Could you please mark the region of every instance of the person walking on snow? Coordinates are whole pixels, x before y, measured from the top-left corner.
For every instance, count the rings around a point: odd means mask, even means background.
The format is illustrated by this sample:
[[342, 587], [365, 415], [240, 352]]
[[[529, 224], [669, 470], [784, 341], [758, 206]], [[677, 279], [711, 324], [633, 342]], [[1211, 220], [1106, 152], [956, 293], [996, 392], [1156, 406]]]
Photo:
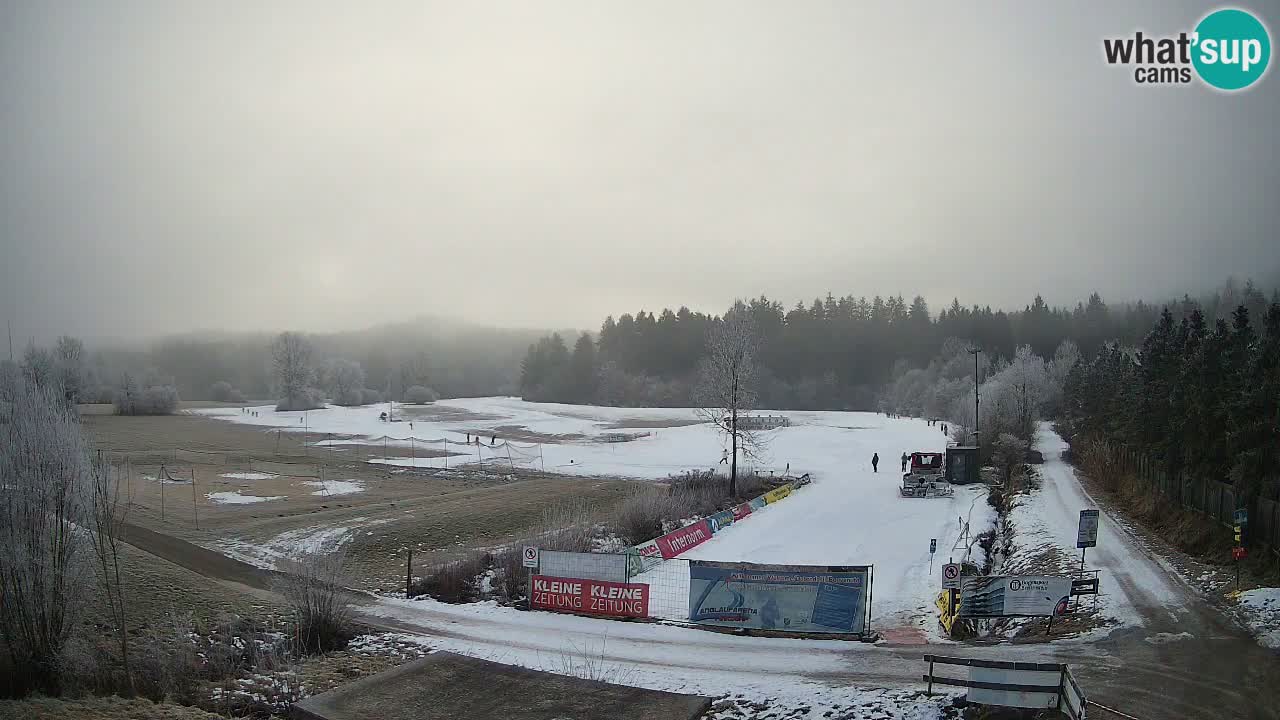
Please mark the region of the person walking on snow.
[[873, 453], [872, 462], [873, 468], [873, 472], [878, 472], [878, 464], [879, 460], [878, 453]]
[[905, 451], [901, 457], [901, 468], [902, 472], [906, 472], [909, 458], [909, 456]]

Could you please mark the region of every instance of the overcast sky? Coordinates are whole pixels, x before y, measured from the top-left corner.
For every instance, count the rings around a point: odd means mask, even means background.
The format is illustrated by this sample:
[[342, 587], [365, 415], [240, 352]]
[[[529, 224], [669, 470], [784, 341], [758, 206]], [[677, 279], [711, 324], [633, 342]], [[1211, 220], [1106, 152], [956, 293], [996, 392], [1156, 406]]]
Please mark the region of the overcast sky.
[[175, 2], [10, 2], [0, 4], [0, 309], [20, 337], [67, 332], [93, 337], [205, 329], [345, 329], [431, 313], [505, 326], [596, 327], [605, 315], [681, 304], [718, 313], [736, 296], [766, 294], [788, 304], [827, 293], [924, 295], [936, 309], [951, 300], [1019, 308], [1040, 291], [1051, 304], [1073, 303], [1095, 289], [1111, 300], [1159, 297], [1280, 269], [1280, 80], [1274, 70], [1250, 91], [1227, 96], [1199, 86], [1143, 87], [1102, 59], [1102, 37], [1187, 31], [1213, 4], [1161, 2], [1108, 3], [690, 2]]

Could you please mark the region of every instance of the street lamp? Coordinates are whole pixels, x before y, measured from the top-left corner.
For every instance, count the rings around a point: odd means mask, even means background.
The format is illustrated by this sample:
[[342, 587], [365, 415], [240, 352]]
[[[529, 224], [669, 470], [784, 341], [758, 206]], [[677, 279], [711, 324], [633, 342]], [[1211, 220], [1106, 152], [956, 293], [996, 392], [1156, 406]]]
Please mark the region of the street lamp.
[[974, 444], [979, 450], [979, 459], [980, 457], [980, 446], [978, 430], [979, 420], [979, 367], [978, 356], [982, 351], [977, 347], [973, 347], [969, 351], [974, 357], [974, 366], [975, 370], [974, 375], [975, 409], [974, 428]]

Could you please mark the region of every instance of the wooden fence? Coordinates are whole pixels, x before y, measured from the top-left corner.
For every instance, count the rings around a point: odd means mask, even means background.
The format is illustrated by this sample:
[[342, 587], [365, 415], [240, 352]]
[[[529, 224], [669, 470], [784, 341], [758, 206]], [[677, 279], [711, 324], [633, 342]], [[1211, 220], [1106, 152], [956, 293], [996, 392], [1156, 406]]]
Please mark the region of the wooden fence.
[[[1120, 448], [1117, 458], [1123, 469], [1133, 473], [1143, 484], [1170, 502], [1200, 514], [1226, 527], [1232, 527], [1234, 511], [1246, 504], [1237, 499], [1234, 486], [1216, 479], [1190, 478], [1184, 473], [1172, 477], [1160, 463], [1142, 454], [1126, 448]], [[1258, 497], [1247, 503], [1248, 521], [1246, 536], [1249, 545], [1258, 548], [1268, 548], [1280, 554], [1280, 502], [1263, 497]], [[1273, 475], [1263, 483], [1263, 487], [1274, 487], [1280, 478]]]

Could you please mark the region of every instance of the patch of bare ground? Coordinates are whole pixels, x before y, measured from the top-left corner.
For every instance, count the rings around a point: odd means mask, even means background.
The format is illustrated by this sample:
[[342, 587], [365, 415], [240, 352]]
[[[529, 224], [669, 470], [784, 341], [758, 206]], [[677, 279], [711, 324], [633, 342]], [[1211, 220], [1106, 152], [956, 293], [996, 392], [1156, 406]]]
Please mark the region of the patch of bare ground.
[[662, 419], [640, 418], [624, 418], [604, 426], [607, 429], [652, 428], [670, 428], [697, 425], [705, 422], [704, 420], [694, 419]]
[[102, 697], [89, 697], [78, 699], [38, 698], [0, 701], [0, 719], [7, 720], [220, 720], [221, 716], [200, 709], [167, 702], [157, 703], [141, 698], [127, 699], [115, 696]]
[[492, 428], [476, 428], [469, 431], [473, 436], [481, 438], [481, 444], [488, 444], [492, 442], [511, 441], [525, 443], [537, 443], [556, 444], [570, 442], [581, 439], [586, 436], [579, 434], [551, 434], [532, 431], [521, 425], [503, 425]]
[[423, 405], [398, 405], [395, 410], [397, 420], [405, 422], [422, 420], [435, 421], [452, 421], [456, 422], [469, 421], [486, 421], [500, 419], [500, 416], [476, 412], [459, 407], [436, 403]]

